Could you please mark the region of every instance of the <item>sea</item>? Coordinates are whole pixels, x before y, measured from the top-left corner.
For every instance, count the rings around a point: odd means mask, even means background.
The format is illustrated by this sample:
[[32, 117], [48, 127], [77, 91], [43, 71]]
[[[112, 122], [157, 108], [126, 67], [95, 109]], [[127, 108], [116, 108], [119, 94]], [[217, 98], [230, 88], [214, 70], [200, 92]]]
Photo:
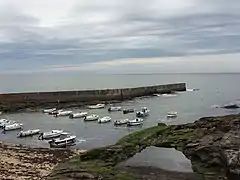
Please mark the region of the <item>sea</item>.
[[[83, 119], [70, 119], [67, 117], [60, 117], [56, 118], [39, 112], [27, 113], [19, 113], [3, 114], [1, 118], [11, 119], [24, 124], [24, 130], [33, 129], [39, 129], [43, 132], [50, 131], [54, 129], [61, 129], [77, 136], [77, 144], [73, 148], [89, 149], [108, 145], [116, 143], [119, 139], [128, 134], [142, 129], [157, 125], [160, 122], [168, 124], [184, 124], [193, 122], [202, 117], [209, 116], [214, 116], [240, 113], [239, 109], [230, 110], [214, 107], [217, 105], [221, 105], [233, 102], [238, 102], [240, 99], [240, 74], [223, 73], [193, 74], [100, 74], [86, 74], [75, 72], [69, 72], [61, 73], [39, 73], [17, 74], [0, 74], [0, 93], [21, 92], [32, 92], [68, 90], [102, 89], [111, 88], [118, 88], [133, 87], [173, 83], [184, 82], [187, 84], [187, 91], [177, 93], [176, 96], [165, 96], [143, 97], [137, 98], [119, 103], [114, 105], [124, 108], [132, 108], [139, 110], [146, 105], [150, 110], [150, 115], [144, 119], [143, 125], [138, 127], [129, 127], [123, 126], [115, 127], [113, 121], [121, 119], [135, 119], [135, 113], [125, 115], [121, 112], [114, 112], [110, 113], [107, 111], [108, 105], [105, 109], [91, 110], [80, 108], [76, 108], [70, 109], [75, 112], [82, 111], [90, 112], [88, 114], [97, 114], [101, 117], [108, 116], [112, 117], [112, 122], [104, 124], [99, 124], [96, 122], [84, 122]], [[11, 131], [13, 132], [0, 133], [0, 141], [37, 146], [38, 147], [49, 147], [48, 142], [39, 140], [35, 137], [19, 139], [16, 136], [19, 131]], [[173, 119], [167, 119], [166, 116], [169, 111], [178, 111], [178, 116]], [[199, 88], [199, 91], [192, 91], [193, 88]]]

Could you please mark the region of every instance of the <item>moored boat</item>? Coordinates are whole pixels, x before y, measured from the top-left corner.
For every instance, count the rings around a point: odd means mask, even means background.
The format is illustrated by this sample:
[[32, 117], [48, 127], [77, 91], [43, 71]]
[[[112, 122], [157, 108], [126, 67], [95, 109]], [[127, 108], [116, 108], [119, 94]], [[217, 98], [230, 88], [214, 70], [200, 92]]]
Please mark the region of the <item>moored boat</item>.
[[51, 130], [53, 131], [41, 133], [39, 137], [37, 138], [42, 140], [44, 139], [47, 139], [56, 138], [60, 136], [63, 132], [62, 130]]
[[87, 107], [90, 109], [100, 109], [105, 107], [105, 104], [95, 104], [97, 105], [91, 105]]
[[99, 118], [99, 116], [95, 114], [92, 114], [84, 117], [84, 121], [97, 121]]
[[123, 114], [133, 113], [134, 111], [135, 110], [131, 108], [129, 109], [125, 109], [123, 110]]
[[78, 113], [74, 113], [70, 114], [69, 118], [71, 119], [76, 118], [82, 118], [88, 115], [88, 112], [80, 112]]
[[19, 138], [24, 137], [36, 135], [40, 133], [40, 129], [34, 129], [32, 130], [22, 131], [16, 135], [18, 136], [16, 137], [21, 137]]
[[127, 123], [127, 126], [136, 126], [144, 124], [143, 123], [143, 119], [141, 118], [137, 118], [133, 120], [129, 120]]
[[123, 109], [119, 106], [117, 107], [109, 107], [108, 110], [109, 112], [116, 111], [121, 111]]
[[111, 117], [107, 116], [106, 116], [104, 117], [103, 117], [99, 119], [98, 118], [98, 123], [106, 123], [111, 121]]
[[177, 112], [168, 112], [167, 117], [168, 118], [173, 118], [177, 117]]
[[62, 109], [58, 109], [60, 110], [55, 110], [51, 112], [47, 113], [50, 115], [54, 115], [58, 114], [64, 110]]
[[50, 141], [49, 142], [51, 148], [63, 148], [69, 146], [74, 145], [76, 141], [76, 136], [74, 135], [70, 135], [69, 133], [65, 132], [61, 134], [59, 138], [53, 139]]
[[0, 128], [2, 128], [6, 125], [10, 125], [16, 123], [15, 121], [9, 120], [4, 119], [4, 121], [0, 122]]
[[122, 119], [120, 120], [115, 120], [114, 123], [115, 126], [119, 125], [123, 125], [128, 123], [129, 121], [129, 119]]
[[3, 128], [4, 131], [8, 131], [22, 129], [23, 124], [17, 123], [13, 123], [15, 124], [4, 125]]
[[72, 113], [72, 111], [62, 111], [58, 112], [55, 116], [54, 114], [55, 117], [64, 116], [70, 116]]
[[45, 109], [41, 112], [46, 113], [50, 113], [57, 110], [57, 108], [52, 108], [50, 109]]
[[139, 117], [144, 117], [149, 115], [150, 110], [146, 107], [142, 107], [141, 111], [136, 112], [136, 116]]

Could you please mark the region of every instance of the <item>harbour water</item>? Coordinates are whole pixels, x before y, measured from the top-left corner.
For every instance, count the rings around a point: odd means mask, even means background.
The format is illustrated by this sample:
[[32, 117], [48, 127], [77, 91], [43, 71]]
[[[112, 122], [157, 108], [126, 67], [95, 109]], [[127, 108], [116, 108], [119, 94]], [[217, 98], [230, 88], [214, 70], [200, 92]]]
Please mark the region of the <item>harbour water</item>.
[[[67, 117], [60, 117], [56, 118], [42, 113], [23, 113], [5, 114], [0, 118], [5, 118], [18, 121], [24, 124], [24, 129], [40, 129], [43, 131], [48, 131], [54, 129], [61, 129], [72, 133], [76, 135], [78, 139], [78, 144], [74, 147], [86, 149], [112, 144], [125, 135], [132, 132], [155, 125], [159, 122], [163, 122], [169, 124], [182, 124], [192, 122], [204, 116], [212, 116], [239, 113], [240, 110], [229, 110], [211, 107], [215, 104], [223, 104], [237, 101], [240, 96], [240, 85], [238, 82], [240, 74], [171, 74], [125, 75], [89, 75], [76, 73], [54, 74], [38, 74], [4, 75], [0, 75], [0, 81], [1, 85], [0, 92], [18, 92], [41, 91], [49, 91], [83, 89], [93, 89], [130, 87], [170, 83], [183, 82], [187, 82], [187, 89], [195, 88], [199, 88], [199, 91], [190, 91], [178, 93], [177, 96], [169, 97], [159, 96], [161, 97], [153, 97], [137, 98], [130, 101], [126, 101], [116, 105], [125, 108], [130, 107], [138, 110], [144, 106], [148, 107], [151, 111], [149, 116], [145, 118], [144, 123], [142, 127], [135, 127], [129, 128], [125, 126], [114, 127], [113, 120], [127, 118], [131, 119], [135, 118], [135, 113], [124, 115], [120, 112], [114, 112], [110, 113], [106, 110], [109, 106], [103, 109], [95, 110], [80, 109], [76, 108], [71, 110], [76, 111], [88, 111], [90, 114], [94, 113], [103, 116], [111, 116], [113, 121], [109, 123], [103, 124], [99, 124], [96, 122], [84, 122], [83, 119], [70, 119]], [[38, 146], [49, 147], [46, 141], [38, 141], [37, 137], [22, 139], [15, 138], [18, 131], [14, 131], [0, 134], [0, 141], [5, 141], [15, 143], [29, 144]], [[178, 111], [178, 117], [170, 120], [166, 118], [167, 111]]]

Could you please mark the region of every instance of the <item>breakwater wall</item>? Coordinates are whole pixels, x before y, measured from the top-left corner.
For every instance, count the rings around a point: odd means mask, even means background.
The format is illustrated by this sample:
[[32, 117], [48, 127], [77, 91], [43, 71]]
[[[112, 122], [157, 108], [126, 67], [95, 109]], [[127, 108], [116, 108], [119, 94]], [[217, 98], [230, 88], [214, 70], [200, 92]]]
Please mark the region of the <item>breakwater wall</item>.
[[18, 93], [0, 94], [0, 110], [5, 111], [17, 111], [21, 109], [42, 107], [51, 106], [59, 106], [64, 105], [64, 106], [68, 105], [75, 106], [99, 102], [122, 101], [127, 99], [131, 99], [131, 98], [151, 95], [155, 93], [170, 93], [174, 91], [186, 91], [186, 83], [177, 83], [175, 84], [158, 85], [152, 86], [140, 87], [132, 88], [114, 89], [92, 90], [69, 91], [47, 92]]

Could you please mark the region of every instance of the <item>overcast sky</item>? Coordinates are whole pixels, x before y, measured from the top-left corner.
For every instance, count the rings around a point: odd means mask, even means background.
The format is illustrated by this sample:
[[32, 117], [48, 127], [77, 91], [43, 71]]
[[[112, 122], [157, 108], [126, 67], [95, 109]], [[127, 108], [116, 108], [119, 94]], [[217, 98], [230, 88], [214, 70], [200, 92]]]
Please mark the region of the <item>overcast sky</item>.
[[67, 71], [71, 70], [86, 71], [131, 72], [240, 72], [240, 39], [240, 0], [216, 0], [212, 1], [206, 0], [141, 0], [0, 0], [0, 71]]

